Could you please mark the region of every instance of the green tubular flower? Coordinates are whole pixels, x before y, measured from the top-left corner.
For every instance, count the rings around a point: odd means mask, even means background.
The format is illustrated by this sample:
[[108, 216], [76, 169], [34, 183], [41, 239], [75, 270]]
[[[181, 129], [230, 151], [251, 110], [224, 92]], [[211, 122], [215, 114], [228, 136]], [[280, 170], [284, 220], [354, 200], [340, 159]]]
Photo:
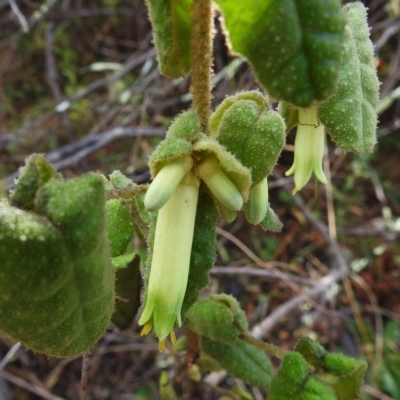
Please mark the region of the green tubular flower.
[[196, 165], [197, 174], [205, 183], [218, 202], [219, 202], [229, 210], [237, 211], [241, 209], [243, 205], [243, 199], [237, 188], [221, 169], [217, 160], [215, 157], [211, 156], [204, 159]]
[[322, 167], [322, 162], [324, 150], [324, 127], [318, 120], [316, 106], [311, 108], [299, 110], [299, 122], [295, 142], [295, 147], [294, 162], [291, 168], [286, 172], [286, 176], [294, 175], [295, 187], [292, 194], [294, 194], [305, 186], [313, 173], [321, 183], [326, 184], [327, 180]]
[[189, 156], [185, 156], [178, 160], [168, 163], [160, 170], [151, 184], [145, 196], [144, 203], [147, 211], [152, 212], [157, 211], [165, 205], [186, 173], [193, 167], [193, 159]]
[[257, 185], [250, 189], [249, 199], [244, 205], [244, 211], [246, 219], [252, 224], [258, 225], [265, 217], [267, 213], [268, 209], [268, 186], [267, 177]]
[[142, 335], [149, 333], [152, 328], [159, 339], [159, 346], [161, 352], [164, 348], [166, 338], [170, 333], [172, 342], [175, 343], [174, 327], [182, 325], [181, 314], [181, 309], [186, 290], [188, 277], [192, 244], [200, 181], [192, 169], [184, 176], [175, 189], [164, 206], [159, 210], [156, 227], [153, 254], [144, 310], [139, 321], [139, 325], [144, 325]]

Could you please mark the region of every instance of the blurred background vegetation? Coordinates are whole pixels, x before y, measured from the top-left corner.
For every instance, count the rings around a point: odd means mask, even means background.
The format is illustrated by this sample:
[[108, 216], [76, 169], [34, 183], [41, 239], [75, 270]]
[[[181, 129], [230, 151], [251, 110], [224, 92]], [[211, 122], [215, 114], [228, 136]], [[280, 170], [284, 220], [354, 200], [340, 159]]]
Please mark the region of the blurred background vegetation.
[[[296, 196], [291, 195], [292, 179], [283, 177], [293, 158], [293, 132], [288, 137], [288, 144], [270, 181], [270, 201], [284, 224], [282, 233], [271, 234], [249, 225], [241, 215], [233, 224], [219, 223], [216, 267], [213, 271], [208, 291], [229, 293], [236, 297], [245, 311], [255, 334], [289, 350], [301, 336], [311, 336], [331, 351], [339, 351], [368, 361], [370, 366], [364, 388], [366, 399], [400, 399], [400, 30], [400, 0], [366, 0], [381, 87], [380, 117], [377, 146], [372, 154], [365, 156], [346, 154], [328, 142], [325, 164], [329, 177], [328, 187], [311, 183]], [[107, 175], [117, 168], [137, 182], [149, 181], [147, 159], [174, 117], [190, 106], [189, 79], [173, 81], [159, 75], [146, 8], [143, 0], [0, 0], [0, 180], [0, 191], [10, 190], [25, 157], [34, 152], [43, 153], [67, 178], [93, 170]], [[265, 394], [226, 374], [209, 374], [201, 384], [190, 379], [195, 375], [177, 349], [160, 354], [155, 340], [150, 337], [140, 338], [136, 322], [123, 334], [110, 327], [89, 358], [89, 399], [159, 399], [159, 375], [163, 370], [181, 399], [265, 398]], [[79, 399], [81, 360], [56, 360], [18, 348], [0, 335], [0, 400]], [[216, 15], [213, 105], [217, 105], [227, 96], [239, 91], [259, 88], [251, 70], [244, 60], [230, 56]], [[304, 294], [306, 288], [316, 288], [325, 276], [331, 279], [330, 290], [316, 296]]]

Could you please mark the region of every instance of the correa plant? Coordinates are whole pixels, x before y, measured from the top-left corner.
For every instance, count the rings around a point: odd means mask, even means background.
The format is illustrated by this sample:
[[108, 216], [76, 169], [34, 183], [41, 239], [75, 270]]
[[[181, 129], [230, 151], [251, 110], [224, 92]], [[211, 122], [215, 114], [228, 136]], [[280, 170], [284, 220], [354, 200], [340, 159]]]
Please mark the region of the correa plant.
[[[40, 154], [28, 157], [14, 188], [0, 203], [0, 332], [31, 349], [51, 356], [71, 358], [87, 352], [98, 340], [111, 322], [121, 330], [128, 328], [141, 304], [141, 270], [145, 270], [143, 305], [139, 321], [143, 335], [152, 332], [158, 339], [161, 352], [167, 340], [176, 343], [175, 328], [185, 326], [185, 335], [179, 339], [178, 347], [191, 352], [191, 363], [204, 371], [223, 369], [250, 384], [268, 389], [268, 400], [359, 399], [366, 362], [329, 352], [310, 338], [301, 338], [292, 351], [286, 351], [252, 338], [245, 315], [234, 298], [223, 293], [199, 298], [199, 291], [208, 284], [208, 274], [215, 261], [216, 224], [219, 217], [231, 223], [241, 210], [249, 222], [272, 231], [280, 231], [281, 223], [268, 202], [268, 177], [276, 164], [285, 143], [287, 132], [297, 125], [294, 161], [286, 175], [294, 175], [294, 192], [302, 189], [313, 173], [321, 183], [326, 183], [322, 162], [326, 130], [334, 142], [344, 150], [359, 153], [371, 152], [376, 141], [378, 84], [365, 8], [360, 1], [342, 6], [339, 0], [215, 0], [147, 0], [161, 72], [172, 79], [191, 77], [192, 107], [175, 118], [164, 139], [150, 156], [149, 165], [153, 180], [150, 185], [137, 185], [117, 171], [107, 177], [93, 173], [65, 181]], [[215, 8], [219, 10], [231, 52], [246, 57], [264, 91], [241, 92], [227, 98], [211, 112], [212, 21]], [[163, 398], [174, 398], [167, 377], [161, 376]], [[275, 376], [266, 353], [282, 359]], [[147, 242], [147, 247], [134, 244], [134, 237]], [[268, 96], [280, 105], [275, 109]]]

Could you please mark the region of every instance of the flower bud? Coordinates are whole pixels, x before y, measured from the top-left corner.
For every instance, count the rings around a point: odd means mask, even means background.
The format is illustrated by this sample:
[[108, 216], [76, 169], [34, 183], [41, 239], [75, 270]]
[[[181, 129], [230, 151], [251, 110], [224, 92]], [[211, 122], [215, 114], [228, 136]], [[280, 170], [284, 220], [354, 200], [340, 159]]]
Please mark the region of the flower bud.
[[236, 219], [237, 215], [237, 212], [238, 211], [229, 209], [223, 205], [218, 201], [217, 200], [218, 209], [222, 218], [223, 218], [225, 222], [230, 223], [234, 221]]
[[190, 156], [186, 156], [179, 160], [165, 164], [158, 173], [150, 185], [145, 197], [144, 202], [147, 211], [152, 212], [157, 211], [165, 205], [177, 187], [184, 176], [193, 166], [193, 161]]
[[218, 202], [230, 210], [234, 210], [236, 211], [241, 209], [243, 205], [243, 200], [241, 195], [237, 188], [221, 169], [216, 158], [212, 157], [208, 157], [197, 164], [196, 168], [198, 176], [205, 182], [207, 186]]
[[265, 218], [268, 208], [268, 188], [267, 177], [254, 187], [250, 189], [249, 199], [244, 205], [244, 210], [245, 216], [248, 222], [255, 225], [259, 224]]

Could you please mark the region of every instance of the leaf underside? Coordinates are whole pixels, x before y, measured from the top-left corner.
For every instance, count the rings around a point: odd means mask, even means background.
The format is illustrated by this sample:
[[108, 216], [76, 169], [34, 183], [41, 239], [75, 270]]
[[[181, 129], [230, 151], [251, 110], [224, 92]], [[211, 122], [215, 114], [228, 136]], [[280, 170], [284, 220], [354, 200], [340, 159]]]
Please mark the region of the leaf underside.
[[252, 66], [260, 83], [273, 98], [285, 101], [298, 107], [307, 107], [316, 102], [321, 102], [330, 96], [335, 89], [340, 58], [344, 23], [339, 0], [301, 0], [259, 0], [250, 7], [246, 2], [238, 2], [234, 0], [216, 0], [223, 14], [224, 22], [233, 51], [244, 55]]

